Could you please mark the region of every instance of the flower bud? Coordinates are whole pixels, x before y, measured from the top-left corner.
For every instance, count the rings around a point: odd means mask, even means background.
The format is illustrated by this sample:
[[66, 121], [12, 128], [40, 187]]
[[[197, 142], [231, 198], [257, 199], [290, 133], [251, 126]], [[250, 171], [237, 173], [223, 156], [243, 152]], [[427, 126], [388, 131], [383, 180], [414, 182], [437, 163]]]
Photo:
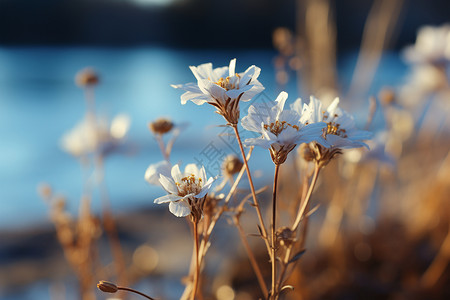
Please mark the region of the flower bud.
[[99, 289], [103, 292], [110, 293], [116, 293], [118, 290], [118, 286], [113, 283], [106, 281], [101, 280], [97, 285], [98, 289]]

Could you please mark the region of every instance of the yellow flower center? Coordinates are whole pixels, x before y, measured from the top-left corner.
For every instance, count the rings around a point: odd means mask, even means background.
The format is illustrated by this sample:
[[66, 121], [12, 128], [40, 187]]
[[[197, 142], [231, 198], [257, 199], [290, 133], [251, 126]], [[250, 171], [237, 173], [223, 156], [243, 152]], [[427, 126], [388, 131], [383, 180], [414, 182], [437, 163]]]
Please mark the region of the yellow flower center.
[[[342, 128], [340, 128], [340, 124], [333, 121], [329, 121], [331, 122], [327, 122], [327, 129], [326, 134], [330, 134], [339, 136], [345, 138], [347, 138], [346, 130]], [[328, 116], [324, 110], [323, 115], [324, 113], [323, 119], [324, 121], [329, 118], [328, 117]], [[339, 114], [335, 114], [333, 118], [337, 118]]]
[[330, 134], [339, 136], [345, 138], [347, 137], [346, 130], [342, 128], [339, 128], [340, 126], [341, 125], [334, 122], [330, 122], [328, 123], [327, 124], [327, 129], [326, 134]]
[[297, 130], [298, 132], [299, 128], [297, 125], [293, 125], [285, 121], [281, 121], [281, 122], [277, 120], [278, 121], [273, 122], [269, 124], [264, 124], [264, 128], [267, 130], [268, 130], [277, 136], [285, 129], [289, 127], [291, 127]]
[[223, 88], [228, 91], [229, 90], [235, 89], [239, 89], [239, 83], [240, 75], [236, 73], [237, 80], [230, 81], [230, 77], [229, 76], [224, 79], [222, 76], [215, 84]]
[[202, 188], [202, 178], [198, 178], [193, 174], [189, 174], [191, 175], [182, 178], [180, 182], [176, 182], [176, 185], [178, 189], [178, 195], [181, 196], [185, 196], [189, 194], [193, 194], [195, 195], [199, 194]]

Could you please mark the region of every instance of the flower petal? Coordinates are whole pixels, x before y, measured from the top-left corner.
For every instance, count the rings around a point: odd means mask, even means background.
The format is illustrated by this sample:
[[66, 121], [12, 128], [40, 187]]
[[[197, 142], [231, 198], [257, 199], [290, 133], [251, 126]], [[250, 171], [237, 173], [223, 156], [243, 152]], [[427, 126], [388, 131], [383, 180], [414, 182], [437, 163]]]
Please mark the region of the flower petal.
[[196, 164], [192, 163], [187, 165], [186, 166], [184, 171], [185, 175], [188, 175], [193, 174], [197, 177], [199, 177], [199, 169]]
[[184, 201], [178, 201], [176, 202], [170, 202], [169, 207], [169, 211], [173, 214], [178, 217], [184, 217], [188, 216], [191, 212], [190, 206]]
[[166, 176], [170, 176], [171, 164], [165, 160], [155, 164], [151, 164], [147, 169], [144, 176], [145, 180], [151, 184], [155, 185], [159, 185], [160, 183], [159, 178], [160, 180], [160, 174], [162, 174]]
[[154, 203], [159, 204], [170, 202], [177, 201], [183, 198], [181, 197], [173, 194], [169, 194], [158, 198], [154, 200]]
[[201, 198], [205, 196], [209, 191], [213, 182], [214, 182], [217, 177], [217, 176], [215, 177], [210, 177], [201, 190], [199, 194], [195, 195], [196, 198]]
[[179, 183], [181, 182], [181, 178], [183, 177], [179, 168], [179, 165], [177, 164], [173, 166], [171, 171], [171, 175], [175, 183]]
[[158, 175], [160, 176], [159, 181], [160, 183], [166, 191], [170, 193], [176, 194], [178, 193], [178, 189], [174, 181], [170, 178], [162, 174]]
[[231, 60], [229, 66], [229, 75], [230, 77], [235, 76], [236, 59], [236, 58], [235, 58]]

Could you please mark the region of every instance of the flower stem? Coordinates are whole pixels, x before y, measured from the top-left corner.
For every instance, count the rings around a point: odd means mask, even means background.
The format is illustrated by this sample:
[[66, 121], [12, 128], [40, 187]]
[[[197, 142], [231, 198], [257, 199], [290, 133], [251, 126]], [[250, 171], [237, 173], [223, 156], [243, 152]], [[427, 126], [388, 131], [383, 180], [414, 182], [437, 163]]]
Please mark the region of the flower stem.
[[194, 283], [192, 292], [191, 296], [191, 300], [194, 300], [196, 296], [198, 287], [199, 277], [200, 273], [199, 258], [199, 249], [198, 234], [197, 230], [198, 221], [194, 221], [193, 224], [194, 245], [195, 257], [195, 266]]
[[307, 205], [312, 194], [312, 192], [316, 184], [320, 169], [320, 167], [318, 163], [316, 163], [312, 180], [311, 181], [308, 191], [299, 208], [299, 210], [297, 214], [296, 219], [291, 229], [292, 231], [296, 231], [305, 212]]
[[239, 221], [239, 217], [235, 217], [234, 220], [235, 226], [237, 227], [239, 234], [240, 237], [253, 269], [257, 278], [259, 284], [265, 298], [268, 294], [268, 290], [260, 269], [257, 262], [255, 257], [249, 245], [244, 231]]
[[123, 287], [118, 286], [117, 289], [120, 290], [128, 291], [142, 296], [146, 298], [151, 300], [155, 300], [156, 299], [152, 298], [149, 296], [143, 293], [138, 291], [131, 288]]
[[271, 251], [272, 276], [271, 297], [271, 298], [276, 299], [277, 292], [276, 289], [276, 233], [276, 207], [277, 193], [278, 177], [280, 164], [275, 164], [275, 168], [273, 188], [273, 193], [272, 204], [273, 204], [272, 211], [272, 237], [271, 242], [272, 240]]
[[252, 195], [253, 200], [253, 204], [256, 210], [260, 225], [261, 225], [261, 230], [263, 239], [266, 245], [266, 247], [270, 255], [270, 247], [267, 236], [267, 231], [265, 226], [264, 223], [259, 204], [257, 200], [253, 182], [250, 170], [249, 169], [248, 164], [245, 153], [239, 133], [238, 129], [237, 128], [237, 124], [234, 124], [230, 126], [232, 126], [234, 130], [242, 155], [243, 160], [246, 170]]

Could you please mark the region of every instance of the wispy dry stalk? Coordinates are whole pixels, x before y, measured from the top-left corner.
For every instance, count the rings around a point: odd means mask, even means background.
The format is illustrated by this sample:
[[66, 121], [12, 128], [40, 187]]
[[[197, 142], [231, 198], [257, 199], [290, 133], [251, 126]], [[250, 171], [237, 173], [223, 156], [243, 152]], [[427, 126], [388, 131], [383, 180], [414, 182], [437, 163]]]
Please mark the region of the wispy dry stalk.
[[[246, 234], [240, 222], [240, 218], [244, 210], [244, 206], [247, 201], [251, 196], [251, 194], [242, 200], [240, 204], [235, 210], [235, 214], [233, 218], [233, 224], [237, 227], [240, 238], [249, 259], [258, 281], [259, 285], [264, 296], [267, 296], [269, 293], [261, 271], [259, 267], [258, 263], [252, 250], [247, 240]], [[258, 194], [266, 189], [265, 187], [255, 192]]]
[[448, 232], [436, 256], [430, 265], [424, 273], [421, 278], [420, 283], [424, 288], [429, 288], [433, 287], [442, 275], [447, 267], [449, 263], [450, 259], [450, 221], [449, 223]]
[[[117, 277], [122, 284], [127, 284], [126, 268], [121, 246], [117, 231], [115, 222], [112, 216], [106, 184], [104, 180], [104, 157], [99, 145], [96, 146], [94, 162], [95, 166], [95, 170], [100, 181], [100, 186], [102, 210], [102, 216], [106, 233], [111, 246], [111, 250], [115, 266]], [[95, 111], [95, 98], [94, 87], [98, 82], [98, 77], [90, 80], [94, 83], [92, 84], [80, 85], [84, 88], [87, 105], [87, 117], [92, 118], [93, 129], [96, 136], [96, 140], [99, 141], [99, 131], [97, 125]]]
[[291, 228], [291, 229], [294, 233], [297, 229], [304, 215], [311, 196], [317, 181], [320, 170], [320, 167], [318, 163], [317, 164], [316, 162], [314, 171], [313, 176], [309, 185], [308, 191], [305, 197], [305, 199], [302, 199], [301, 204], [297, 213], [296, 218]]
[[394, 29], [397, 24], [403, 3], [403, 0], [376, 0], [373, 4], [365, 24], [361, 47], [357, 62], [348, 94], [348, 98], [355, 98], [360, 97], [367, 92], [374, 77], [383, 52], [391, 41], [394, 34]]
[[258, 227], [260, 228], [262, 237], [266, 245], [266, 246], [268, 253], [271, 253], [271, 248], [269, 244], [267, 232], [262, 215], [261, 211], [260, 206], [257, 199], [253, 182], [251, 174], [246, 157], [245, 153], [239, 133], [237, 126], [238, 125], [235, 125], [231, 127], [233, 127], [239, 146], [241, 152], [250, 186], [253, 200], [253, 205], [255, 208], [259, 221], [260, 226]]
[[78, 278], [80, 286], [80, 297], [84, 300], [91, 300], [96, 299], [92, 288], [95, 281], [95, 266], [97, 262], [95, 260], [95, 243], [100, 235], [100, 231], [97, 219], [91, 214], [90, 205], [90, 200], [87, 198], [82, 198], [80, 204], [80, 210], [78, 219], [74, 220], [72, 216], [66, 211], [64, 199], [53, 195], [51, 189], [47, 188], [45, 194], [41, 193], [43, 197], [51, 206], [51, 219], [55, 226], [58, 240], [62, 247], [66, 259]]
[[297, 0], [297, 15], [296, 19], [297, 37], [296, 53], [304, 65], [298, 72], [298, 87], [301, 87], [309, 93], [314, 93], [336, 89], [336, 28], [331, 5], [329, 0]]

